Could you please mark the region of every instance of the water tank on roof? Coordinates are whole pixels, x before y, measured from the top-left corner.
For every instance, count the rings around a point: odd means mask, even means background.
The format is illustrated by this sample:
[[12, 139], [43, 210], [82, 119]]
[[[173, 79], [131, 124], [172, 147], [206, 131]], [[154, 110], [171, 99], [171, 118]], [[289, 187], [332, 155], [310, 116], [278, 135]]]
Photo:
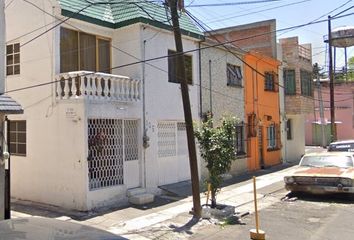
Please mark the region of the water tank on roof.
[[[336, 47], [340, 47], [344, 48], [347, 47], [354, 46], [354, 26], [347, 26], [343, 27], [339, 27], [333, 30], [331, 34], [332, 40], [332, 46]], [[324, 36], [324, 40], [327, 44], [328, 42], [328, 35]]]

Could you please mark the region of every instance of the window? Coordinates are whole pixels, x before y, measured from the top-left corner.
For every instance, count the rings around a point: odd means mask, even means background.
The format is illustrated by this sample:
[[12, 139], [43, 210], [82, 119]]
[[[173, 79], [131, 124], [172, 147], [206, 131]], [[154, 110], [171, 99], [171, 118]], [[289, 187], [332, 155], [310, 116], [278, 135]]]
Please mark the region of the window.
[[230, 86], [242, 86], [242, 80], [241, 67], [239, 66], [233, 65], [231, 64], [227, 64], [227, 85]]
[[64, 28], [61, 28], [60, 37], [60, 72], [66, 72], [82, 70], [89, 71], [110, 73], [111, 63], [111, 49], [110, 51], [111, 44], [110, 40], [98, 37], [93, 35]]
[[18, 43], [14, 44], [7, 45], [6, 50], [6, 75], [8, 76], [12, 75], [16, 75], [20, 74], [20, 44]]
[[240, 124], [235, 126], [235, 133], [234, 144], [237, 156], [241, 155], [245, 155], [244, 140], [244, 125], [242, 124]]
[[[171, 82], [176, 83], [180, 83], [180, 81], [177, 75], [177, 59], [176, 52], [171, 50], [168, 50], [168, 77], [169, 77], [168, 81]], [[186, 79], [188, 84], [192, 84], [193, 83], [192, 70], [192, 56], [188, 55], [184, 55], [185, 69]]]
[[270, 91], [276, 91], [277, 87], [276, 89], [275, 75], [274, 73], [266, 72], [265, 75], [265, 90]]
[[279, 125], [275, 124], [272, 124], [267, 127], [267, 143], [268, 141], [267, 149], [270, 150], [276, 150], [280, 148], [280, 136]]
[[302, 70], [300, 71], [301, 83], [301, 94], [305, 96], [313, 96], [313, 86], [312, 82], [313, 82], [312, 78], [312, 74], [311, 73], [307, 71]]
[[295, 74], [295, 70], [291, 70], [287, 69], [288, 70], [284, 70], [283, 75], [284, 75], [285, 93], [287, 95], [295, 95], [296, 93], [296, 85]]
[[10, 121], [10, 138], [9, 149], [11, 154], [16, 155], [25, 156], [26, 154], [26, 121]]
[[290, 140], [293, 138], [292, 133], [292, 120], [290, 119], [288, 119], [286, 123], [286, 127], [287, 139]]

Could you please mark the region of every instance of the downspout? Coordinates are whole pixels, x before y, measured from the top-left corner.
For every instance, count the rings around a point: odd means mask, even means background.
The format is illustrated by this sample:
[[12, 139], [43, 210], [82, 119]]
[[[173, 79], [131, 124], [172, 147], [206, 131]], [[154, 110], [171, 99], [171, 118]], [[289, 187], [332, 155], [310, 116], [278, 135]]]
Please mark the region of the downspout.
[[[146, 148], [150, 147], [149, 146], [149, 137], [147, 136], [146, 121], [146, 108], [145, 89], [145, 71], [146, 45], [146, 41], [143, 37], [142, 56], [142, 61], [143, 59], [142, 68], [142, 99], [143, 104], [142, 108], [143, 114], [143, 159], [143, 187], [146, 188]], [[143, 25], [143, 30], [144, 32], [145, 28]]]
[[209, 60], [209, 93], [210, 97], [209, 95], [210, 112], [212, 115], [213, 111], [212, 98], [212, 80], [211, 65], [212, 61], [210, 60]]
[[199, 69], [199, 89], [200, 93], [199, 93], [200, 109], [200, 117], [203, 117], [203, 108], [202, 104], [203, 106], [202, 99], [203, 101], [202, 96], [202, 77], [201, 73], [202, 75], [201, 63], [202, 65], [201, 60], [201, 42], [198, 42], [198, 46], [199, 50], [198, 49], [199, 67], [198, 65]]

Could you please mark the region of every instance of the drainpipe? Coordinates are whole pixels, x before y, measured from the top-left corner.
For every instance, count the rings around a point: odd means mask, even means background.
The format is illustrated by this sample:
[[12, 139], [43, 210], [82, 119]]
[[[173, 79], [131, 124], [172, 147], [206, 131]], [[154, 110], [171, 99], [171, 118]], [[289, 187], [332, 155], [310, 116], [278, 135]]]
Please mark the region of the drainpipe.
[[[143, 187], [146, 188], [146, 150], [149, 146], [149, 137], [147, 136], [146, 121], [146, 107], [145, 88], [145, 68], [146, 66], [144, 61], [142, 64], [142, 94], [143, 110], [142, 108], [143, 114]], [[142, 53], [142, 60], [145, 61], [146, 55], [145, 57], [146, 47], [146, 40], [143, 40]], [[143, 31], [145, 30], [145, 26], [143, 26]]]
[[212, 62], [213, 61], [209, 60], [209, 93], [210, 97], [209, 95], [210, 99], [209, 98], [210, 106], [210, 112], [212, 115], [213, 111], [212, 98], [212, 80], [211, 65]]
[[202, 65], [201, 60], [201, 42], [199, 42], [198, 45], [199, 51], [198, 49], [199, 67], [198, 65], [199, 69], [199, 92], [200, 90], [199, 94], [200, 108], [200, 116], [202, 119], [203, 115], [203, 108], [202, 104], [203, 106], [202, 99], [203, 101], [202, 96], [202, 74], [201, 63]]

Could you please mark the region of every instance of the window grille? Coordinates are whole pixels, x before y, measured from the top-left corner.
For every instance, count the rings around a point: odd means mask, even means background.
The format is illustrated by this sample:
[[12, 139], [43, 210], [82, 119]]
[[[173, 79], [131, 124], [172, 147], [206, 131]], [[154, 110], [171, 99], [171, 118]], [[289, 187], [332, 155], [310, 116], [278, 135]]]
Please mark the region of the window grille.
[[279, 125], [277, 124], [272, 124], [267, 127], [267, 149], [270, 150], [275, 150], [280, 149], [280, 132]]
[[301, 94], [304, 96], [313, 96], [313, 83], [312, 76], [311, 72], [306, 71], [302, 70], [300, 71], [301, 83]]
[[296, 93], [296, 85], [295, 74], [295, 70], [286, 69], [283, 73], [285, 88], [285, 94], [288, 95], [295, 95]]
[[235, 126], [235, 131], [234, 144], [236, 152], [236, 155], [245, 155], [245, 146], [244, 129], [244, 124], [240, 124]]
[[241, 67], [239, 66], [233, 65], [231, 64], [227, 64], [227, 85], [230, 86], [242, 86], [242, 80]]
[[276, 91], [277, 87], [276, 89], [275, 75], [274, 73], [266, 72], [265, 75], [265, 90], [270, 91]]
[[88, 158], [89, 182], [89, 189], [91, 190], [124, 184], [123, 180], [124, 178], [124, 168], [123, 170], [124, 161], [138, 160], [139, 156], [138, 145], [138, 120], [106, 119], [88, 119], [88, 146], [89, 154]]
[[175, 122], [159, 122], [158, 125], [158, 155], [160, 158], [165, 157], [171, 157], [176, 156], [177, 152], [176, 145], [176, 129]]

